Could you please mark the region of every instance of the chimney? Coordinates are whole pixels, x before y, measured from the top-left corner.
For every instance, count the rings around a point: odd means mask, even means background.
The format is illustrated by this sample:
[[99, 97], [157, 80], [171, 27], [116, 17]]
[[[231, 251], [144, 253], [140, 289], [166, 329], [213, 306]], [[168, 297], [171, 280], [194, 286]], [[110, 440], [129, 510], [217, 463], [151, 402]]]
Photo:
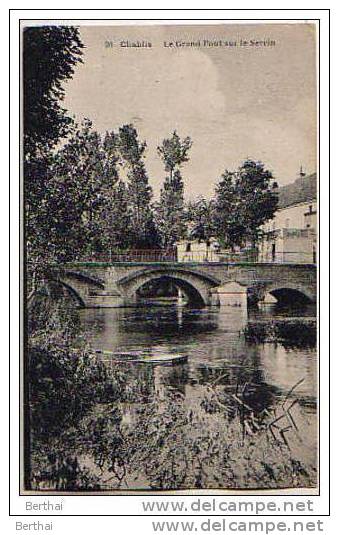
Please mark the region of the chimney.
[[299, 176], [300, 178], [306, 176], [306, 174], [303, 170], [302, 164], [300, 167]]

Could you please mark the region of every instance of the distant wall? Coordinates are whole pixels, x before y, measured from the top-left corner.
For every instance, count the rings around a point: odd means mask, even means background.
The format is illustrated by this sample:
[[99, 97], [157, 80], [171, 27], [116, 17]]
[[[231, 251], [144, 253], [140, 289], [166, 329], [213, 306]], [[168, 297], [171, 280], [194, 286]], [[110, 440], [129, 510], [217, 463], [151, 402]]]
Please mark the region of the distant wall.
[[[310, 201], [277, 210], [274, 219], [268, 222], [262, 227], [265, 232], [278, 229], [289, 228], [316, 228], [316, 219], [317, 205], [316, 201]], [[310, 227], [306, 226], [310, 224]]]

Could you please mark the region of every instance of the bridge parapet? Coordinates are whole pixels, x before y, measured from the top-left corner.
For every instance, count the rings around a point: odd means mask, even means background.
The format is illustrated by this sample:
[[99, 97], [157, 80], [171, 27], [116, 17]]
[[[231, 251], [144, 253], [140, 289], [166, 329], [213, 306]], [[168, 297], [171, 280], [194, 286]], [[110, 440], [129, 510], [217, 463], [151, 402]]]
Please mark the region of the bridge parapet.
[[311, 301], [316, 302], [317, 272], [315, 264], [232, 263], [162, 262], [122, 262], [100, 263], [79, 262], [65, 265], [60, 267], [60, 276], [65, 285], [73, 289], [79, 296], [79, 301], [83, 306], [96, 307], [109, 307], [133, 305], [136, 301], [136, 293], [139, 287], [152, 280], [163, 278], [172, 279], [192, 300], [199, 301], [205, 305], [215, 304], [216, 289], [232, 282], [237, 284], [253, 297], [260, 300], [269, 292], [275, 292], [280, 289], [286, 289], [303, 294]]

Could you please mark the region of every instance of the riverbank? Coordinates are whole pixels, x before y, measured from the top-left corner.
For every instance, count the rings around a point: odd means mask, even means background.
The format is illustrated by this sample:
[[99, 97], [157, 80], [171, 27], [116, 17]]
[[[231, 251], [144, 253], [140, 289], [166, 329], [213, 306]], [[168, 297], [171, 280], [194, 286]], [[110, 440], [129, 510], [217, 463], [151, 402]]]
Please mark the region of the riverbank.
[[286, 346], [293, 347], [315, 348], [317, 341], [317, 318], [303, 317], [305, 318], [290, 318], [262, 320], [249, 321], [244, 330], [244, 334], [247, 342], [254, 344], [268, 342], [280, 342]]

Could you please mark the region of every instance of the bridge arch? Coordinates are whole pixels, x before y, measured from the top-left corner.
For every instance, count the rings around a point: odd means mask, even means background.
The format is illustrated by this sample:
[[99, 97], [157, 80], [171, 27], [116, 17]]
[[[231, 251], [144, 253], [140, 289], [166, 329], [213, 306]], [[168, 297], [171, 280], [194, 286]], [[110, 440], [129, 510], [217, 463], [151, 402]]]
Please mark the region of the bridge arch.
[[[203, 296], [196, 287], [189, 283], [179, 278], [173, 276], [159, 275], [155, 278], [151, 278], [152, 282], [161, 281], [172, 281], [177, 288], [180, 288], [188, 300], [189, 304], [198, 308], [201, 308], [207, 305]], [[150, 281], [145, 282], [136, 290], [136, 294], [139, 292], [137, 291], [150, 282]]]
[[83, 308], [87, 305], [86, 304], [84, 300], [80, 294], [73, 286], [62, 280], [53, 280], [53, 284], [54, 283], [60, 286], [66, 290], [69, 295], [76, 303], [79, 307]]
[[62, 279], [66, 279], [73, 280], [87, 284], [91, 286], [97, 287], [101, 289], [104, 289], [104, 282], [103, 280], [99, 278], [80, 271], [76, 271], [68, 270], [64, 272]]
[[199, 307], [208, 306], [211, 301], [211, 289], [220, 285], [220, 281], [213, 277], [195, 270], [191, 271], [187, 269], [173, 268], [166, 268], [148, 269], [140, 270], [129, 275], [118, 281], [118, 286], [129, 302], [135, 302], [137, 299], [137, 292], [141, 287], [150, 282], [161, 280], [172, 281], [177, 287], [181, 288], [187, 297], [190, 304]]
[[64, 288], [77, 305], [82, 308], [86, 307], [88, 304], [88, 297], [91, 293], [100, 291], [104, 289], [104, 284], [102, 280], [82, 272], [68, 270], [64, 270], [59, 274], [57, 274], [49, 280], [54, 284], [60, 285], [63, 289]]
[[278, 304], [285, 305], [292, 305], [290, 304], [301, 305], [306, 304], [315, 303], [316, 299], [314, 292], [305, 285], [292, 284], [288, 282], [284, 283], [276, 283], [276, 284], [267, 286], [261, 294], [261, 300], [268, 294], [272, 295], [276, 299]]

